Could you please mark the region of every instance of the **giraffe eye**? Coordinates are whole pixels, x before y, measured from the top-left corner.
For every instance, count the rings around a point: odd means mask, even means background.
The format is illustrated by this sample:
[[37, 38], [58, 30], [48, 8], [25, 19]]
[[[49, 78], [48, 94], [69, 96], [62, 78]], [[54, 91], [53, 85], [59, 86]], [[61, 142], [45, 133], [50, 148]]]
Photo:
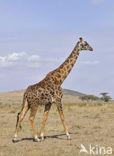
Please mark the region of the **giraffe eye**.
[[81, 44], [81, 47], [83, 47], [83, 44]]
[[85, 46], [88, 46], [87, 42], [85, 42]]

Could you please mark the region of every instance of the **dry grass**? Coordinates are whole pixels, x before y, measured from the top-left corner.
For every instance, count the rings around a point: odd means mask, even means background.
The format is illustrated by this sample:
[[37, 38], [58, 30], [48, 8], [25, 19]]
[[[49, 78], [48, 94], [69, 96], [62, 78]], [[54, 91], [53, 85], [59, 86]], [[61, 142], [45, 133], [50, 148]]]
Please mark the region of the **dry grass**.
[[[19, 133], [19, 142], [14, 144], [12, 142], [12, 138], [14, 134], [16, 119], [17, 112], [21, 109], [21, 104], [9, 105], [0, 105], [0, 156], [38, 156], [87, 156], [87, 154], [79, 154], [80, 148], [80, 144], [84, 144], [87, 148], [89, 144], [103, 146], [111, 146], [114, 153], [114, 103], [97, 103], [82, 103], [68, 104], [64, 104], [64, 111], [66, 122], [68, 126], [72, 140], [67, 140], [63, 130], [63, 128], [57, 110], [54, 104], [49, 114], [45, 129], [45, 134], [46, 138], [44, 142], [35, 143], [32, 139], [32, 132], [30, 124], [28, 120], [29, 112], [26, 116], [22, 124], [23, 129]], [[38, 133], [40, 130], [43, 113], [43, 107], [39, 107], [35, 122]]]

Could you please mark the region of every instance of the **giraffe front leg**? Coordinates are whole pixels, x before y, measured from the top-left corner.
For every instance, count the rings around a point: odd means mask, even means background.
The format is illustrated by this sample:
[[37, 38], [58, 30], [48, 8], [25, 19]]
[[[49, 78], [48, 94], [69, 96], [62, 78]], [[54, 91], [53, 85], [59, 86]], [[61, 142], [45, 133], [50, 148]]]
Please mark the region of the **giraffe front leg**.
[[68, 140], [70, 140], [70, 138], [71, 140], [70, 135], [67, 128], [65, 123], [63, 111], [62, 104], [60, 101], [58, 104], [57, 102], [57, 108], [62, 122], [64, 129], [65, 132]]
[[44, 129], [45, 125], [48, 115], [50, 108], [51, 108], [51, 104], [47, 104], [45, 107], [43, 118], [41, 129], [40, 135], [42, 142], [44, 139]]

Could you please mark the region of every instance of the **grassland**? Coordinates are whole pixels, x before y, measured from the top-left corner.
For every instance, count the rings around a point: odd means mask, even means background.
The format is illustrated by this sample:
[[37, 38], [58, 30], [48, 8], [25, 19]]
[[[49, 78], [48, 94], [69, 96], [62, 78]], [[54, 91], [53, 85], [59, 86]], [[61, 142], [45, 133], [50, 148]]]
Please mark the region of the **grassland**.
[[[0, 105], [0, 156], [87, 156], [87, 154], [79, 153], [80, 149], [80, 144], [84, 144], [87, 149], [89, 144], [101, 146], [106, 146], [104, 147], [111, 146], [114, 152], [114, 102], [106, 103], [100, 102], [84, 103], [86, 102], [65, 103], [63, 104], [66, 123], [68, 127], [71, 136], [71, 140], [67, 140], [63, 130], [63, 129], [55, 104], [51, 109], [46, 125], [45, 130], [45, 140], [42, 142], [33, 142], [32, 136], [32, 132], [30, 122], [28, 121], [29, 111], [23, 121], [22, 125], [22, 129], [19, 133], [19, 138], [18, 136], [19, 142], [17, 143], [12, 143], [12, 138], [14, 134], [15, 128], [16, 118], [17, 112], [21, 109], [21, 105], [15, 95], [14, 96], [15, 102], [17, 99], [17, 104], [11, 105], [11, 100], [7, 95], [5, 99], [5, 105], [3, 104]], [[41, 123], [43, 115], [43, 107], [39, 107], [36, 117], [35, 123], [38, 133], [40, 132]]]

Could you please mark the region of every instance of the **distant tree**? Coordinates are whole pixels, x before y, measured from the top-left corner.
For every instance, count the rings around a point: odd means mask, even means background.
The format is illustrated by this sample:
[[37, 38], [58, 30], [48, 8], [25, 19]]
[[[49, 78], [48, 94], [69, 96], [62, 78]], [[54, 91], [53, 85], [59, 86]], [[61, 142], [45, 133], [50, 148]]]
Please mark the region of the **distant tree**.
[[92, 95], [84, 95], [80, 97], [81, 100], [86, 101], [94, 101], [99, 100], [99, 97]]
[[83, 101], [87, 100], [86, 101], [88, 100], [87, 95], [84, 95], [79, 98]]
[[106, 94], [109, 94], [106, 92], [102, 92], [104, 93], [99, 93], [102, 95], [101, 100], [106, 101], [104, 102], [109, 102], [112, 98]]

